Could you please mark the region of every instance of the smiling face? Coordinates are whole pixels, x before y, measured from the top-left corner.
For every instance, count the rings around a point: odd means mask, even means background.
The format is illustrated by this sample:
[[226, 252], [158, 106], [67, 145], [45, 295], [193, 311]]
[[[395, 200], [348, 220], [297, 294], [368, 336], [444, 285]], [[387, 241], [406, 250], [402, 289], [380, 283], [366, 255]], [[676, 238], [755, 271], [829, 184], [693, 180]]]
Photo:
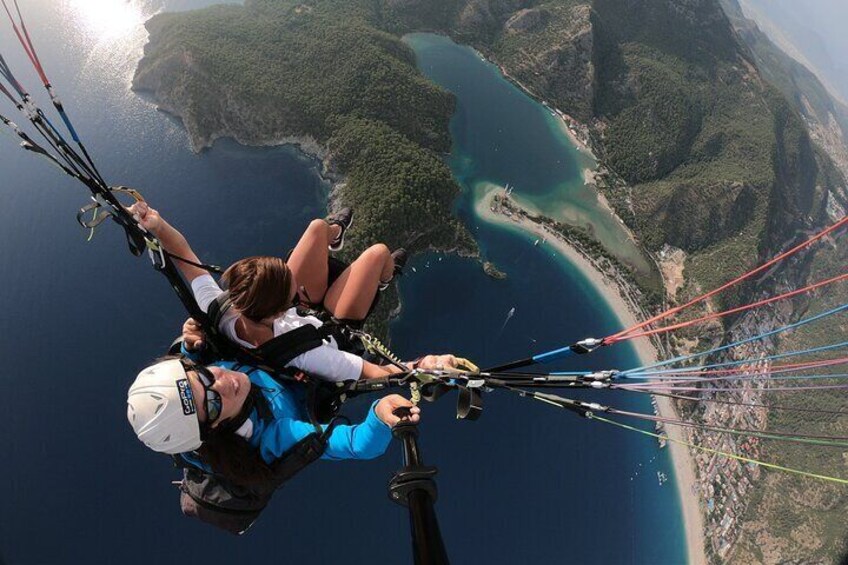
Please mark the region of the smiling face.
[[[250, 382], [246, 374], [214, 366], [208, 366], [207, 368], [214, 378], [211, 388], [221, 396], [222, 406], [221, 414], [212, 425], [213, 429], [222, 422], [238, 415], [242, 408], [250, 390]], [[206, 392], [195, 371], [188, 371], [188, 375], [197, 409], [198, 420], [202, 423], [206, 422], [207, 417], [206, 410]]]

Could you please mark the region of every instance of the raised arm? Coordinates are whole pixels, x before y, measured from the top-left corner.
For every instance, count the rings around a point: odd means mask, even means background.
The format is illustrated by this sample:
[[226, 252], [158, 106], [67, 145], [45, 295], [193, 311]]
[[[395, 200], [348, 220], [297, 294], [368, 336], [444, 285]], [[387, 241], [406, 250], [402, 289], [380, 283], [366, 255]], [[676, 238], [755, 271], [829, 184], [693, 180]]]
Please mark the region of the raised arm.
[[[142, 226], [158, 238], [165, 250], [171, 254], [196, 263], [200, 262], [198, 258], [183, 235], [160, 216], [158, 212], [145, 202], [138, 202], [130, 206], [129, 211], [138, 218]], [[208, 272], [204, 270], [179, 260], [174, 260], [175, 264], [189, 283]]]

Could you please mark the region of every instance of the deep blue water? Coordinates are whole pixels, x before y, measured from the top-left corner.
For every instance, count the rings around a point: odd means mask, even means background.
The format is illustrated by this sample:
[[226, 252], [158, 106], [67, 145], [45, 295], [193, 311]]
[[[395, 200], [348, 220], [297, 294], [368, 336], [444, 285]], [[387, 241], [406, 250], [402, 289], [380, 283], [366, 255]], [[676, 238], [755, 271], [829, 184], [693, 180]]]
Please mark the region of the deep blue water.
[[[0, 487], [0, 561], [10, 563], [234, 563], [260, 558], [296, 563], [406, 563], [409, 557], [406, 514], [386, 499], [385, 484], [400, 460], [397, 448], [373, 463], [319, 463], [288, 485], [245, 539], [224, 535], [180, 517], [173, 481], [178, 475], [166, 459], [147, 450], [135, 439], [125, 419], [125, 391], [139, 369], [165, 349], [185, 316], [171, 290], [145, 259], [132, 258], [118, 229], [106, 224], [89, 244], [74, 220], [75, 211], [86, 202], [86, 191], [35, 157], [15, 148], [14, 140], [0, 136], [1, 262], [5, 285], [0, 297], [0, 382], [4, 387], [0, 408], [7, 421], [0, 442], [4, 465]], [[454, 422], [449, 399], [427, 409], [422, 432], [425, 457], [440, 466], [440, 518], [454, 563], [568, 562], [573, 563], [668, 563], [682, 561], [681, 527], [673, 487], [656, 485], [655, 469], [670, 470], [654, 445], [522, 400], [491, 395], [481, 422]], [[143, 36], [139, 29], [107, 40], [96, 35], [75, 2], [21, 2], [46, 68], [107, 179], [140, 188], [154, 206], [187, 234], [204, 260], [224, 264], [248, 254], [283, 253], [312, 217], [323, 215], [327, 188], [317, 175], [314, 163], [290, 149], [247, 149], [225, 141], [199, 156], [191, 153], [182, 127], [127, 89]], [[480, 226], [479, 239], [484, 252], [511, 276], [501, 283], [482, 276], [475, 262], [421, 257], [402, 286], [406, 310], [393, 329], [393, 341], [404, 356], [435, 349], [460, 351], [484, 362], [522, 354], [534, 338], [540, 348], [615, 328], [615, 321], [590, 288], [563, 264], [509, 233]], [[0, 49], [15, 69], [27, 69], [19, 48], [3, 32]], [[605, 365], [633, 362], [626, 348], [614, 356], [600, 355], [594, 360]], [[162, 6], [151, 1], [116, 2], [145, 15]], [[491, 335], [512, 305], [517, 312], [502, 336]], [[197, 0], [163, 3], [169, 9], [186, 9], [212, 3]], [[39, 96], [32, 72], [20, 75]], [[13, 109], [0, 104], [0, 112], [11, 116]]]

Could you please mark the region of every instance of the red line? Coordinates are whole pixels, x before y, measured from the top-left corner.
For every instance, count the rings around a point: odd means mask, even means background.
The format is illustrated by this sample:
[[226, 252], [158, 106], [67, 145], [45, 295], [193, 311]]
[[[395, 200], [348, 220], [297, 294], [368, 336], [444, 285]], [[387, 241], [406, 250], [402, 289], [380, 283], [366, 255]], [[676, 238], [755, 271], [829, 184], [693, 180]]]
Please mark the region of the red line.
[[[37, 57], [29, 44], [24, 38], [15, 22], [14, 18], [11, 13], [6, 3], [6, 0], [0, 0], [2, 3], [13, 27], [13, 29], [26, 53], [35, 68], [35, 69], [45, 86], [50, 85]], [[19, 8], [18, 13], [20, 14]]]
[[654, 335], [687, 327], [695, 324], [766, 305], [781, 300], [785, 299], [837, 282], [848, 279], [848, 272], [836, 277], [776, 296], [746, 305], [727, 310], [722, 312], [714, 313], [692, 320], [624, 336], [617, 340], [626, 340]]
[[[653, 390], [662, 391], [707, 392], [743, 392], [748, 389], [743, 389], [738, 387], [726, 388], [720, 388], [686, 387], [663, 383], [662, 385], [656, 385], [650, 388], [634, 388], [635, 385], [615, 385], [615, 389], [632, 390], [638, 390], [648, 392]], [[821, 390], [848, 389], [848, 384], [842, 384], [838, 385], [812, 385], [806, 386], [770, 387], [755, 389], [759, 392], [784, 391], [799, 392], [806, 390]]]
[[49, 85], [49, 82], [44, 71], [41, 63], [29, 34], [18, 4], [18, 0], [14, 0], [15, 5], [18, 16], [32, 56], [35, 67], [45, 86]]
[[0, 93], [4, 94], [7, 98], [8, 97], [11, 102], [17, 106], [18, 104], [17, 100], [13, 97], [9, 91], [1, 84], [0, 85]]
[[703, 301], [759, 273], [817, 241], [848, 223], [848, 215], [844, 217], [834, 224], [800, 244], [783, 253], [754, 269], [726, 283], [718, 288], [693, 299], [683, 305], [672, 308], [651, 318], [644, 322], [635, 325], [627, 329], [607, 337], [603, 341], [605, 345], [626, 339], [629, 334], [675, 314], [686, 308]]

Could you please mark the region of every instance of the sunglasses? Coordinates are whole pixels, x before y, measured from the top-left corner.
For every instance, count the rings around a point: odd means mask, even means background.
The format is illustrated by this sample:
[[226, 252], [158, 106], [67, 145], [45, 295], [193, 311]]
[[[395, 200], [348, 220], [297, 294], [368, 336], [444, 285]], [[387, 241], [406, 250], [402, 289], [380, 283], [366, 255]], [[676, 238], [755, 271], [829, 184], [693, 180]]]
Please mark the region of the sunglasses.
[[215, 379], [214, 375], [205, 367], [192, 363], [182, 362], [183, 368], [187, 371], [194, 371], [204, 390], [206, 414], [207, 416], [205, 424], [210, 426], [220, 417], [222, 410], [222, 398], [220, 394], [211, 388], [214, 385]]

